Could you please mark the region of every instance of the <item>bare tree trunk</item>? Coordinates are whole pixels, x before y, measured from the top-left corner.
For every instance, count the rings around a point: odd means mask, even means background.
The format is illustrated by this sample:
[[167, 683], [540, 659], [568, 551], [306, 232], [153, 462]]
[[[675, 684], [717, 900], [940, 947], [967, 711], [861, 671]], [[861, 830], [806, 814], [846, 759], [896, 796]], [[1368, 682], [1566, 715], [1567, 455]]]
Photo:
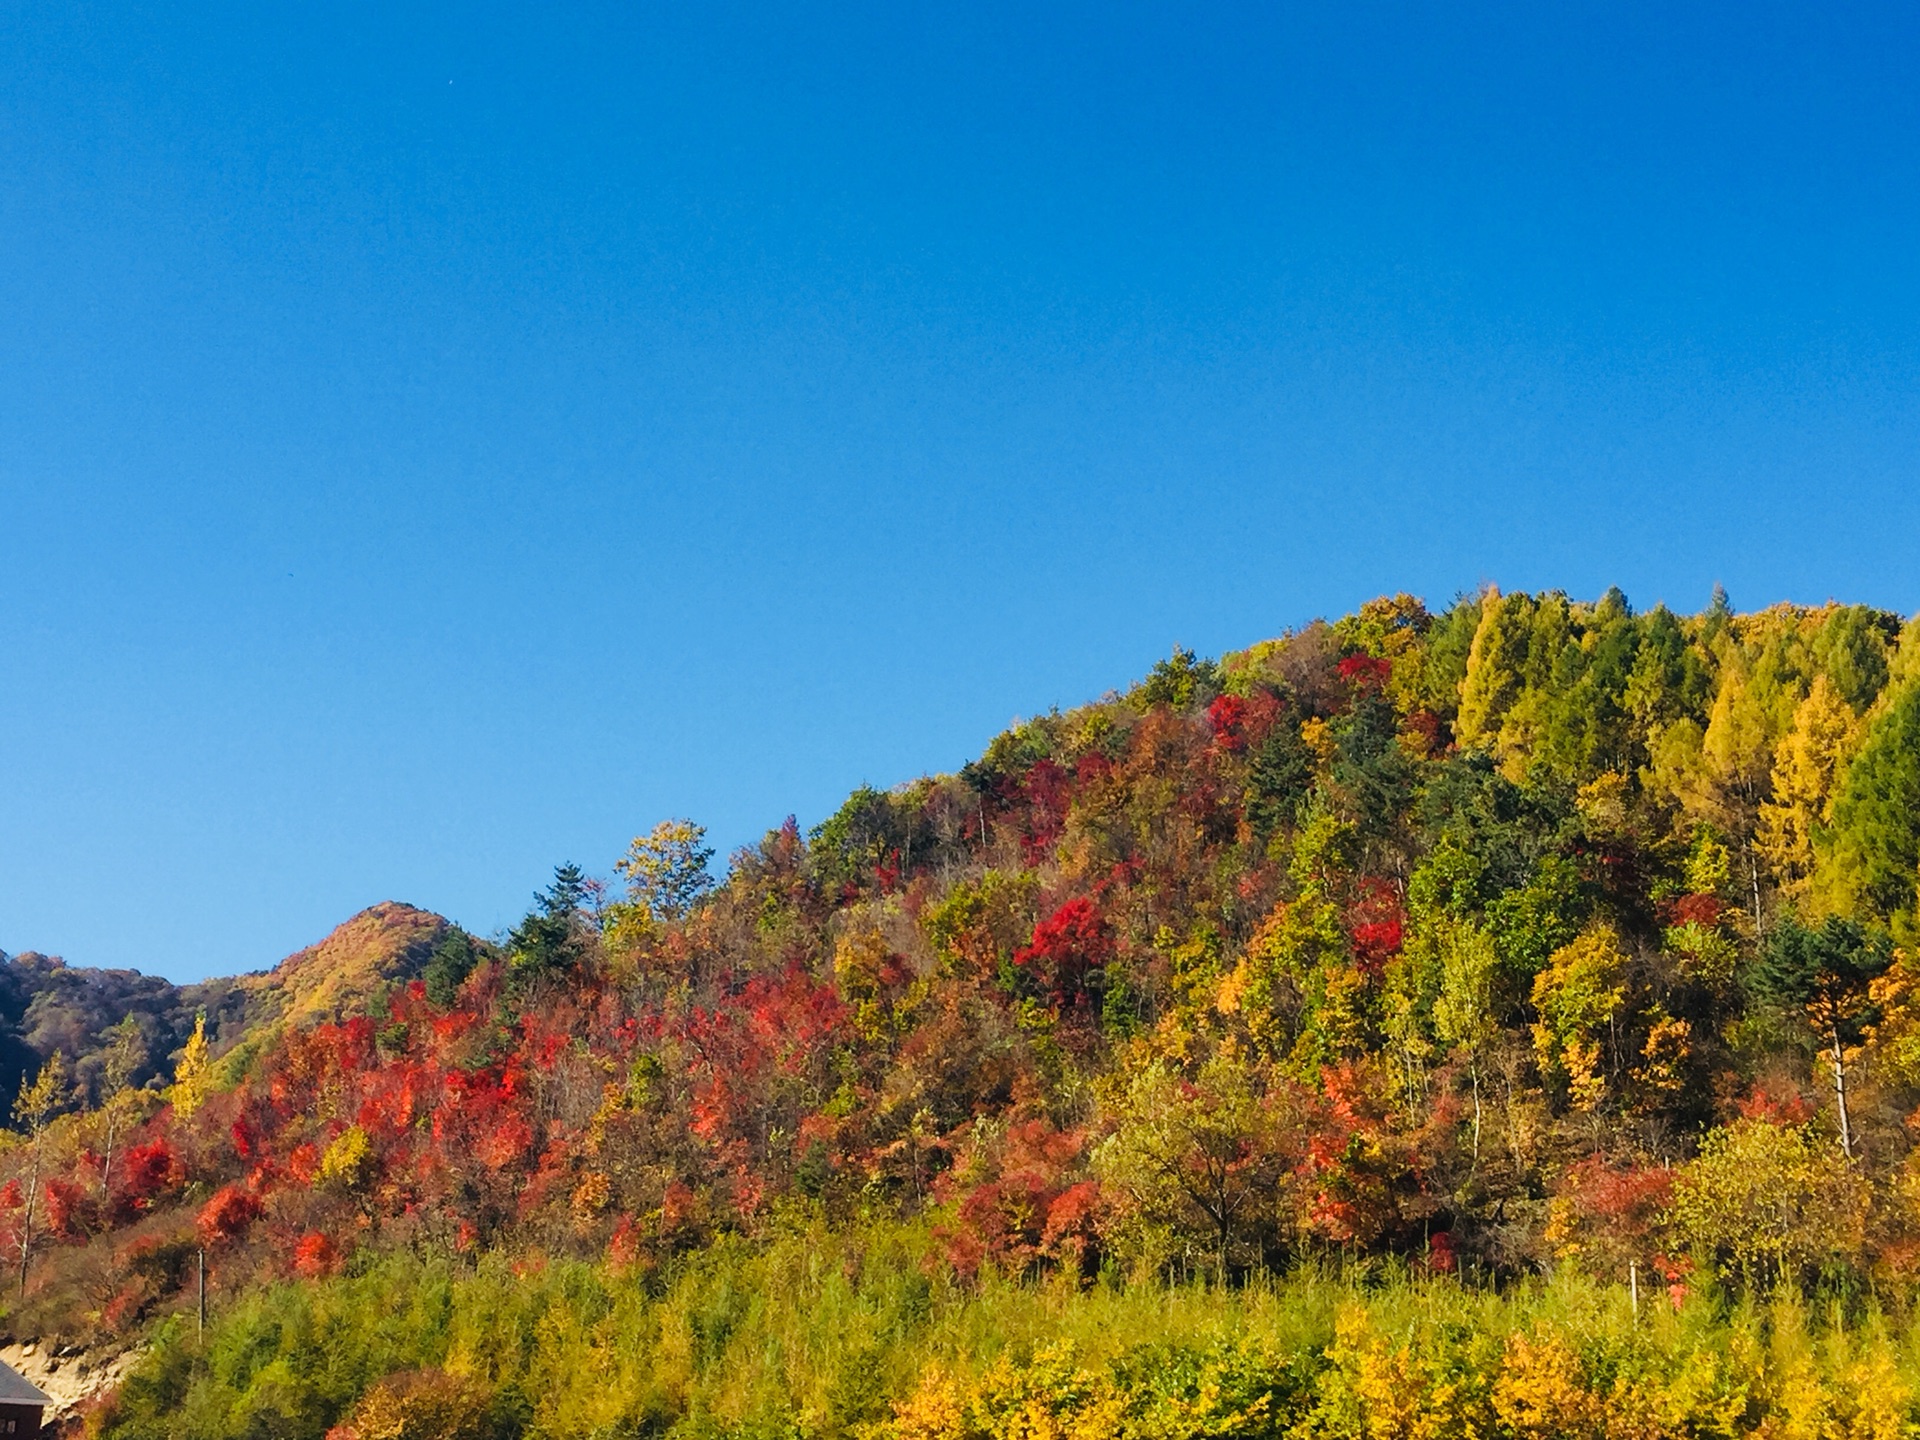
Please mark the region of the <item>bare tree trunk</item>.
[[1482, 1124], [1482, 1106], [1478, 1060], [1477, 1055], [1470, 1067], [1470, 1072], [1473, 1100], [1472, 1148], [1473, 1172], [1476, 1173], [1479, 1159]]
[[100, 1189], [101, 1198], [104, 1202], [110, 1192], [110, 1175], [113, 1158], [117, 1127], [117, 1110], [109, 1107], [108, 1116], [108, 1127], [103, 1159]]
[[1505, 1093], [1504, 1109], [1509, 1150], [1516, 1167], [1524, 1167], [1526, 1158], [1522, 1150], [1522, 1139], [1515, 1112], [1514, 1076], [1512, 1072], [1512, 1059], [1509, 1055], [1507, 1065], [1502, 1068]]
[[1854, 1157], [1850, 1121], [1847, 1102], [1844, 1054], [1839, 1030], [1836, 1024], [1831, 1030], [1831, 1061], [1836, 1097], [1839, 1128], [1844, 1154], [1850, 1160]]
[[31, 1246], [34, 1203], [38, 1187], [39, 1143], [36, 1135], [32, 1152], [29, 1183], [27, 1190], [22, 1222], [18, 1284], [19, 1294], [23, 1299], [27, 1280]]

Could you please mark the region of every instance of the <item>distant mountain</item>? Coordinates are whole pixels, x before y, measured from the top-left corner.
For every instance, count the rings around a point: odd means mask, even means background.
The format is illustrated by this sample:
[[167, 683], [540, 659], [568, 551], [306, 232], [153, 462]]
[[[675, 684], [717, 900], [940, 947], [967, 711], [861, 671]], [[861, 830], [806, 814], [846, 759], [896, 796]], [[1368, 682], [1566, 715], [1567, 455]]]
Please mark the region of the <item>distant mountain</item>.
[[183, 986], [130, 969], [104, 969], [70, 965], [60, 958], [29, 951], [9, 957], [0, 951], [0, 1104], [9, 1107], [21, 1084], [57, 1051], [72, 1067], [76, 1099], [88, 1105], [98, 1102], [105, 1032], [131, 1014], [140, 1021], [148, 1060], [133, 1079], [136, 1086], [167, 1078], [199, 1015], [204, 1014], [215, 1055], [230, 1049], [256, 1026], [276, 1022], [303, 1025], [346, 1018], [379, 997], [387, 986], [415, 975], [451, 926], [443, 917], [390, 900], [374, 905], [341, 924], [324, 939], [293, 954], [268, 971]]
[[342, 1020], [360, 1012], [389, 985], [417, 976], [451, 927], [444, 917], [390, 900], [372, 906], [339, 925], [326, 938], [287, 957], [266, 974], [245, 976], [232, 983], [245, 998], [249, 1025], [275, 1019], [299, 1026]]

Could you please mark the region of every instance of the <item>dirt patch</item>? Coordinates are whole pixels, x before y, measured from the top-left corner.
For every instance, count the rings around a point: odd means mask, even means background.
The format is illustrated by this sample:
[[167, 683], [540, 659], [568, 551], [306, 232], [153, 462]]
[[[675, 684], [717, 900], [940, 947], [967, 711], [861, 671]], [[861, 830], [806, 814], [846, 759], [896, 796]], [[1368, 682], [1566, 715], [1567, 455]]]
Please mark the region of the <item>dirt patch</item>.
[[46, 1418], [50, 1424], [71, 1415], [79, 1405], [116, 1387], [139, 1358], [140, 1350], [125, 1350], [109, 1355], [74, 1354], [63, 1357], [51, 1353], [31, 1342], [0, 1347], [0, 1361], [4, 1361], [54, 1400]]

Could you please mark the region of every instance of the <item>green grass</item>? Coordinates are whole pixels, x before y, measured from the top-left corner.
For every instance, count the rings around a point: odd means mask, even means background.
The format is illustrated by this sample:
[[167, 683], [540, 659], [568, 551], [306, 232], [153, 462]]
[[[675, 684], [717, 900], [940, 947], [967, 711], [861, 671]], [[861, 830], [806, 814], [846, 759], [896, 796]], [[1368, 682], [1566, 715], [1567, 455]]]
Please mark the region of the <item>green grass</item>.
[[1571, 1277], [1483, 1292], [1445, 1278], [1347, 1276], [1311, 1270], [1222, 1292], [1201, 1286], [1022, 1284], [995, 1278], [964, 1288], [922, 1266], [927, 1237], [914, 1227], [878, 1226], [848, 1234], [801, 1222], [764, 1241], [728, 1240], [654, 1275], [618, 1274], [598, 1266], [389, 1258], [361, 1275], [259, 1292], [217, 1315], [202, 1345], [189, 1322], [169, 1321], [104, 1422], [108, 1437], [319, 1437], [348, 1417], [372, 1385], [393, 1372], [445, 1369], [488, 1396], [487, 1420], [447, 1430], [425, 1410], [376, 1440], [492, 1440], [496, 1437], [951, 1437], [955, 1440], [1074, 1437], [1490, 1435], [1891, 1437], [1913, 1433], [1916, 1343], [1909, 1327], [1871, 1306], [1811, 1306], [1795, 1298], [1727, 1305], [1696, 1295], [1678, 1312], [1647, 1297], [1636, 1321], [1626, 1291]]

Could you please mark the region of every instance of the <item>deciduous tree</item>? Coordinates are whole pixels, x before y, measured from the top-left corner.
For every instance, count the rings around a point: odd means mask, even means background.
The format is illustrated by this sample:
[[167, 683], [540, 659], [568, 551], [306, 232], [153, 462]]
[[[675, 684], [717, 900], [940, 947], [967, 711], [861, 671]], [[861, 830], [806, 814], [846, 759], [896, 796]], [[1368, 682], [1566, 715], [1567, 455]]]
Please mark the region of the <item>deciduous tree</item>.
[[1812, 930], [1788, 915], [1775, 928], [1751, 976], [1752, 987], [1763, 998], [1802, 1009], [1827, 1052], [1835, 1098], [1839, 1133], [1843, 1152], [1850, 1159], [1854, 1153], [1854, 1139], [1848, 1103], [1848, 1053], [1862, 1041], [1862, 1029], [1872, 1018], [1871, 983], [1892, 964], [1892, 949], [1885, 937], [1868, 931], [1856, 921], [1834, 917]]

